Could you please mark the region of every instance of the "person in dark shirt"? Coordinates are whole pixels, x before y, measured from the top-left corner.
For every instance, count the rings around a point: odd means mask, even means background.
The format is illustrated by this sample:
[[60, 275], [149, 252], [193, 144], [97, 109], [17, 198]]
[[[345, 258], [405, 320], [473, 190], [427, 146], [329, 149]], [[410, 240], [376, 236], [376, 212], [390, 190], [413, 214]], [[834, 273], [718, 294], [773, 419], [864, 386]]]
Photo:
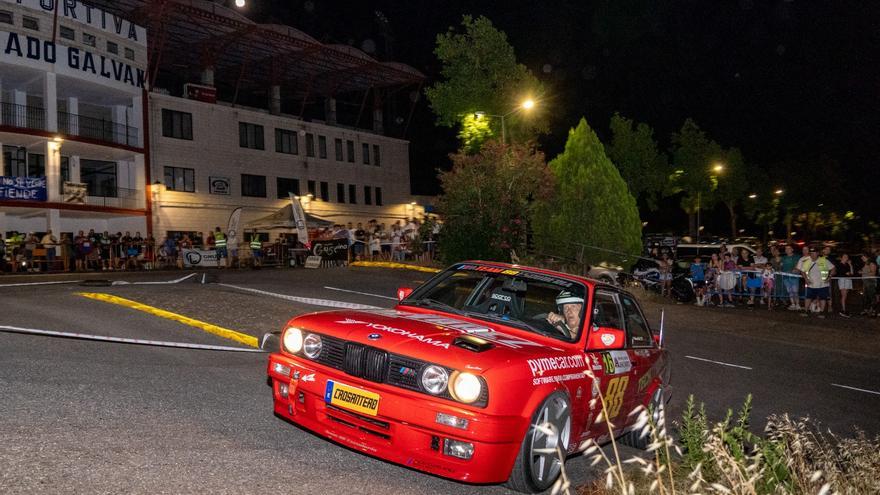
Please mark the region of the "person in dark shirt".
[[694, 286], [696, 294], [696, 300], [695, 305], [702, 306], [706, 305], [706, 301], [704, 300], [706, 289], [706, 284], [705, 267], [701, 261], [701, 257], [696, 256], [690, 266], [690, 278]]

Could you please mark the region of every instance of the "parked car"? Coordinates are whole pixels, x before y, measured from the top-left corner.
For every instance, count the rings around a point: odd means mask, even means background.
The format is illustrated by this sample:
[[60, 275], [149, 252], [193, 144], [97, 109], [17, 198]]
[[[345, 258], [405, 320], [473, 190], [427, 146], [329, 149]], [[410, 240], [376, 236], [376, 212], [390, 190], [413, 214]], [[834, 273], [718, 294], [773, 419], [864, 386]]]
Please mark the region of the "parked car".
[[392, 309], [333, 311], [301, 315], [290, 320], [277, 338], [267, 335], [262, 344], [274, 349], [267, 362], [275, 415], [350, 448], [424, 472], [469, 483], [502, 483], [521, 492], [539, 492], [551, 487], [562, 471], [557, 446], [564, 456], [574, 454], [583, 440], [610, 441], [607, 422], [597, 422], [604, 401], [593, 401], [601, 393], [605, 399], [604, 417], [614, 422], [613, 435], [634, 446], [645, 448], [648, 440], [629, 430], [637, 417], [627, 414], [637, 406], [649, 406], [657, 417], [669, 395], [669, 359], [634, 297], [621, 289], [581, 277], [515, 265], [465, 261], [452, 266], [416, 289], [398, 289], [399, 303]]

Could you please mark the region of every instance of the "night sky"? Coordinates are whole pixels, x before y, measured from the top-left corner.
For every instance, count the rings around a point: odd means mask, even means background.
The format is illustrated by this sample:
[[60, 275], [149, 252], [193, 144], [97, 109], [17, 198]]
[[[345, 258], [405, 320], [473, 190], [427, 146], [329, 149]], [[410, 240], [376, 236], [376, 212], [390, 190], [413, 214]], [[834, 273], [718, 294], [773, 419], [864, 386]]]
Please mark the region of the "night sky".
[[[668, 148], [669, 136], [690, 116], [719, 144], [739, 147], [749, 161], [768, 168], [783, 160], [810, 162], [820, 156], [836, 161], [843, 183], [865, 212], [877, 215], [880, 175], [877, 170], [880, 123], [880, 3], [872, 1], [764, 0], [627, 0], [522, 2], [391, 0], [370, 2], [250, 0], [250, 16], [258, 21], [280, 21], [294, 26], [324, 42], [345, 43], [360, 47], [372, 39], [378, 59], [390, 58], [417, 67], [433, 82], [441, 69], [433, 53], [436, 35], [461, 21], [462, 14], [485, 15], [506, 33], [519, 59], [550, 88], [543, 103], [554, 117], [549, 134], [540, 137], [540, 145], [550, 159], [562, 150], [567, 131], [582, 115], [606, 142], [609, 120], [614, 111], [652, 126], [663, 150]], [[436, 194], [435, 169], [449, 166], [447, 155], [457, 147], [453, 129], [436, 128], [426, 100], [421, 98], [407, 136], [412, 142], [413, 193]], [[387, 29], [377, 19], [376, 10], [387, 18]], [[405, 116], [406, 108], [396, 110]]]

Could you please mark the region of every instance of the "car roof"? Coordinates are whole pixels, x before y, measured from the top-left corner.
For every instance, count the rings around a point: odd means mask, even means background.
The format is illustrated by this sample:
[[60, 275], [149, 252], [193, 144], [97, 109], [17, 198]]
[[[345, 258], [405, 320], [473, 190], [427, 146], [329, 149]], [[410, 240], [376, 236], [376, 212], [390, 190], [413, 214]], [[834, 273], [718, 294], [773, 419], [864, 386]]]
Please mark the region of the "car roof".
[[523, 269], [537, 273], [554, 276], [582, 283], [590, 288], [594, 290], [598, 289], [611, 290], [619, 292], [630, 293], [620, 288], [594, 279], [562, 272], [518, 264], [512, 264], [499, 262], [475, 260], [466, 260], [450, 266], [465, 264], [477, 264], [501, 268], [518, 269]]

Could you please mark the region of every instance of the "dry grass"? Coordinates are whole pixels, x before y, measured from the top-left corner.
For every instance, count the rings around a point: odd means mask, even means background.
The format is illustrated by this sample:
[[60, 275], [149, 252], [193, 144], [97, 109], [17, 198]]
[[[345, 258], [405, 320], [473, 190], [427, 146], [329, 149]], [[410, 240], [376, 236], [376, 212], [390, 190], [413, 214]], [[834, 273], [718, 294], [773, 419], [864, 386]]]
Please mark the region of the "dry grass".
[[[808, 418], [793, 420], [786, 415], [770, 417], [763, 435], [754, 435], [749, 430], [749, 414], [751, 410], [751, 396], [747, 399], [735, 418], [731, 410], [722, 421], [711, 423], [706, 417], [702, 405], [698, 407], [691, 396], [678, 429], [678, 441], [666, 429], [666, 419], [662, 412], [656, 425], [651, 419], [650, 411], [641, 407], [631, 413], [638, 415], [635, 429], [650, 437], [649, 458], [637, 457], [621, 459], [615, 442], [609, 454], [589, 439], [580, 446], [591, 465], [603, 469], [603, 475], [590, 484], [578, 487], [573, 492], [579, 495], [632, 495], [644, 493], [655, 493], [661, 495], [694, 494], [768, 495], [785, 494], [880, 494], [880, 436], [870, 438], [860, 431], [854, 438], [841, 438], [829, 432], [823, 433], [819, 425]], [[552, 489], [552, 493], [573, 493], [565, 474]], [[598, 398], [604, 411], [604, 400], [600, 394]]]

